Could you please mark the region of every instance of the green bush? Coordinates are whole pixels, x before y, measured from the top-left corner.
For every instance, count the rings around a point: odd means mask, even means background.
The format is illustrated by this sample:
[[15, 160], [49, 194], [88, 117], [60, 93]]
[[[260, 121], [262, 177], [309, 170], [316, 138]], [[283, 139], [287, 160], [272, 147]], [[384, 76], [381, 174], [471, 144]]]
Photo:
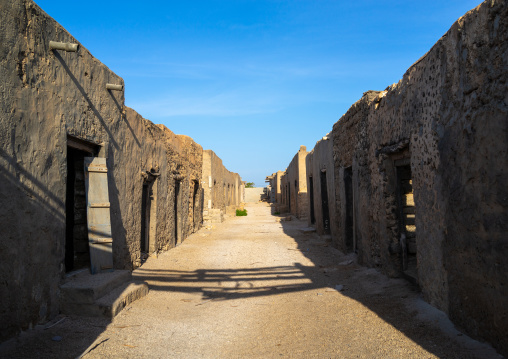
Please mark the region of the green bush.
[[280, 215], [280, 213], [281, 212], [278, 211], [274, 212], [274, 215]]
[[242, 210], [238, 209], [236, 211], [236, 216], [247, 216], [247, 210], [245, 209]]

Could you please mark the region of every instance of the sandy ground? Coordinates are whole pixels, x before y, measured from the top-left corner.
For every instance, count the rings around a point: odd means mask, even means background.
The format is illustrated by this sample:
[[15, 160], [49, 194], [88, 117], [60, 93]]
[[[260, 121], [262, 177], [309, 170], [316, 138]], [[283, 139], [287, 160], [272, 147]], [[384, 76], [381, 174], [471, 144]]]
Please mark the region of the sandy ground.
[[26, 332], [0, 346], [0, 358], [74, 358], [84, 353], [85, 358], [306, 358], [501, 358], [490, 346], [473, 340], [453, 327], [444, 314], [423, 302], [417, 288], [402, 279], [390, 279], [371, 269], [356, 265], [354, 255], [346, 256], [329, 246], [325, 240], [314, 233], [305, 233], [300, 230], [308, 225], [298, 220], [279, 222], [279, 217], [270, 215], [270, 207], [263, 203], [248, 205], [248, 217], [234, 217], [210, 229], [204, 228], [176, 248], [149, 260], [132, 275], [149, 283], [150, 293], [123, 310], [112, 322], [98, 318], [60, 317], [54, 320], [55, 325], [48, 329], [43, 326]]

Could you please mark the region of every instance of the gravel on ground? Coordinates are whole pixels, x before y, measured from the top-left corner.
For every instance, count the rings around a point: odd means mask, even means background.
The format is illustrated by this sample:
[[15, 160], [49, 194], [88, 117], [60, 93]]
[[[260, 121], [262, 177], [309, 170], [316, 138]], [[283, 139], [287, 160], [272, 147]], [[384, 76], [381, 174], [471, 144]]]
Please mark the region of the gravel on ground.
[[247, 217], [233, 217], [222, 223], [205, 227], [185, 240], [182, 245], [151, 258], [132, 274], [135, 278], [146, 281], [150, 288], [150, 294], [126, 307], [112, 322], [101, 318], [57, 317], [50, 329], [48, 324], [26, 332], [0, 346], [0, 356], [12, 358], [96, 358], [459, 358], [502, 358], [489, 345], [473, 340], [455, 328], [443, 313], [425, 303], [417, 287], [402, 279], [388, 278], [374, 269], [358, 265], [354, 254], [345, 255], [331, 246], [327, 238], [307, 230], [307, 224], [292, 217], [291, 221], [284, 221], [285, 216], [273, 216], [268, 204], [261, 202], [247, 205]]

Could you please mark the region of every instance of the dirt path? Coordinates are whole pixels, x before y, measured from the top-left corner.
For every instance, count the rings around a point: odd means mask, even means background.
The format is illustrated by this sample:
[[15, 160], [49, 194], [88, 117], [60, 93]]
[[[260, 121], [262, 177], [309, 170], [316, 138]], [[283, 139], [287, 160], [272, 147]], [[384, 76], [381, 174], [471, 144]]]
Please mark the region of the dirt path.
[[[500, 358], [489, 346], [472, 340], [455, 329], [443, 314], [424, 303], [416, 289], [403, 280], [386, 278], [374, 270], [355, 265], [353, 256], [344, 256], [315, 234], [300, 231], [306, 224], [300, 221], [277, 222], [266, 204], [254, 204], [248, 207], [248, 216], [232, 218], [212, 229], [204, 229], [190, 237], [180, 246], [148, 261], [133, 275], [150, 283], [150, 294], [127, 308], [110, 323], [95, 319], [68, 318], [48, 331], [29, 331], [5, 348], [9, 357], [39, 357], [57, 357], [74, 357], [91, 344], [92, 349], [83, 358], [389, 358]], [[63, 337], [59, 343], [50, 339], [59, 333]]]

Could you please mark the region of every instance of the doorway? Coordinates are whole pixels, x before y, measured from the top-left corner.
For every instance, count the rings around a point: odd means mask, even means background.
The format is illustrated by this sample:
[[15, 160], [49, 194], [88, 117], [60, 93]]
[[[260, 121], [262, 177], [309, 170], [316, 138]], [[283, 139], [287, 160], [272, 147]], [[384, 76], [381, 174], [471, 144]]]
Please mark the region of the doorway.
[[140, 241], [141, 261], [143, 262], [147, 258], [149, 254], [155, 252], [156, 244], [155, 246], [156, 238], [156, 222], [157, 200], [157, 188], [156, 181], [158, 173], [152, 170], [153, 171], [146, 171], [146, 175], [143, 180], [142, 192], [141, 215], [141, 232]]
[[398, 222], [399, 228], [401, 248], [401, 265], [403, 273], [409, 279], [418, 283], [417, 262], [417, 239], [415, 220], [416, 215], [412, 184], [412, 177], [411, 168], [409, 162], [409, 158], [397, 161], [395, 161], [397, 181]]
[[87, 209], [85, 180], [84, 157], [95, 157], [99, 150], [99, 146], [74, 137], [68, 136], [67, 141], [67, 167], [66, 200], [65, 206], [66, 216], [65, 262], [65, 270], [67, 273], [86, 268], [90, 268], [90, 253], [87, 222]]
[[330, 232], [330, 218], [329, 213], [328, 194], [327, 185], [326, 170], [321, 170], [320, 174], [321, 194], [322, 210], [323, 230], [325, 234], [329, 234]]
[[287, 194], [288, 208], [288, 212], [291, 213], [291, 194], [290, 187], [291, 187], [289, 183], [287, 186]]
[[310, 218], [311, 224], [315, 224], [315, 215], [314, 202], [313, 183], [313, 178], [311, 175], [309, 178], [309, 182], [310, 200]]
[[193, 180], [193, 184], [194, 188], [193, 187], [192, 204], [193, 208], [192, 209], [192, 215], [193, 231], [197, 230], [196, 229], [196, 221], [197, 223], [196, 217], [197, 211], [196, 213], [196, 208], [198, 205], [198, 199], [199, 183], [197, 180]]
[[352, 174], [352, 167], [344, 168], [344, 177], [345, 199], [345, 238], [346, 250], [349, 252], [354, 251], [355, 242], [354, 237], [354, 208], [353, 197]]
[[180, 193], [181, 181], [179, 180], [175, 180], [174, 211], [174, 225], [175, 245], [182, 243], [181, 242], [181, 231], [179, 210], [181, 208], [180, 201]]

